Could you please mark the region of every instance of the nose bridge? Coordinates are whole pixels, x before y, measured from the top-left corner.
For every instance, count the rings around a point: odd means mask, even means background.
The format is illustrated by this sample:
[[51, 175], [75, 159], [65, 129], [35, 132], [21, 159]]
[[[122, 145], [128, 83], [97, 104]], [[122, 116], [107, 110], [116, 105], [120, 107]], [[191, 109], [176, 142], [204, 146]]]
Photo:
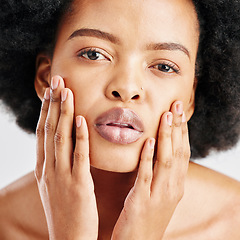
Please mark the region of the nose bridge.
[[143, 98], [143, 77], [141, 66], [139, 62], [138, 62], [136, 58], [131, 58], [133, 59], [128, 59], [127, 61], [123, 61], [116, 66], [115, 73], [112, 79], [111, 79], [107, 89], [107, 96], [116, 99], [121, 99], [121, 101], [123, 101], [138, 100]]

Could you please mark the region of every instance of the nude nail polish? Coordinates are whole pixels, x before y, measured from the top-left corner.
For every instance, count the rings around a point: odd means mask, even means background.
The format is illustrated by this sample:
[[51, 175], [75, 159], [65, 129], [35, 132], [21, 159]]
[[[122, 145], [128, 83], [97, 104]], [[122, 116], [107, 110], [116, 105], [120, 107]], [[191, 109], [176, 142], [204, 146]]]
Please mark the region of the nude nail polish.
[[82, 121], [82, 117], [81, 116], [77, 116], [76, 119], [76, 126], [79, 128], [81, 125]]
[[59, 84], [59, 79], [54, 77], [53, 76], [51, 83], [51, 89], [53, 90], [57, 89], [57, 88]]
[[169, 126], [172, 126], [173, 117], [171, 113], [168, 113], [167, 116], [167, 122]]
[[61, 99], [63, 103], [66, 99], [67, 97], [67, 90], [65, 89], [63, 89], [61, 93]]
[[183, 104], [180, 102], [176, 104], [176, 110], [179, 115], [182, 115], [183, 113]]

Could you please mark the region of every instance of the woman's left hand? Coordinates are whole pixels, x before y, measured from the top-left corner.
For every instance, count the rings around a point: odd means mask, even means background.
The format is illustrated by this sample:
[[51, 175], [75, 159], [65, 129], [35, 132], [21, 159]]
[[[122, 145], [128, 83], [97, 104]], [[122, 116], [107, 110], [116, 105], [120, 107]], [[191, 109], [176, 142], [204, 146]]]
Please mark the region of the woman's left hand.
[[190, 150], [186, 118], [183, 113], [183, 107], [182, 102], [178, 101], [172, 105], [171, 112], [167, 112], [162, 115], [158, 135], [158, 142], [156, 151], [156, 161], [153, 169], [154, 139], [147, 139], [142, 150], [140, 163], [137, 178], [133, 187], [125, 200], [124, 207], [114, 228], [112, 235], [112, 240], [136, 240], [158, 240], [162, 239], [167, 227], [178, 204], [183, 196], [185, 179], [187, 172], [190, 155]]

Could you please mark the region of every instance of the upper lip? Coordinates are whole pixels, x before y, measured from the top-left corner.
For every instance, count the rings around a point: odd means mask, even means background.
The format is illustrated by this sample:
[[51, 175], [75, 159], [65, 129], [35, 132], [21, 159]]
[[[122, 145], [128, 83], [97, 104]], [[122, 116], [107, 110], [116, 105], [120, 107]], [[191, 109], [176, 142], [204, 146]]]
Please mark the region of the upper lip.
[[144, 131], [144, 127], [143, 123], [141, 119], [133, 110], [126, 108], [113, 108], [103, 113], [96, 119], [95, 124], [96, 126], [103, 125], [108, 125], [131, 128], [137, 131], [142, 132]]

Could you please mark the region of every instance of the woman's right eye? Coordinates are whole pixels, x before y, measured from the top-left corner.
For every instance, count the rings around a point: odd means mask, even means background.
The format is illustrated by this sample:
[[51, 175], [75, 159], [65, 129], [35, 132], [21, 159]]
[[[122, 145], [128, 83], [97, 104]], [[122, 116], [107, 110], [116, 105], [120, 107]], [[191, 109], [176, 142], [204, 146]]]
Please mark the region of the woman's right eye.
[[99, 60], [108, 60], [108, 58], [106, 57], [101, 53], [95, 49], [85, 49], [83, 50], [78, 53], [78, 57], [80, 57], [90, 60], [94, 61]]

